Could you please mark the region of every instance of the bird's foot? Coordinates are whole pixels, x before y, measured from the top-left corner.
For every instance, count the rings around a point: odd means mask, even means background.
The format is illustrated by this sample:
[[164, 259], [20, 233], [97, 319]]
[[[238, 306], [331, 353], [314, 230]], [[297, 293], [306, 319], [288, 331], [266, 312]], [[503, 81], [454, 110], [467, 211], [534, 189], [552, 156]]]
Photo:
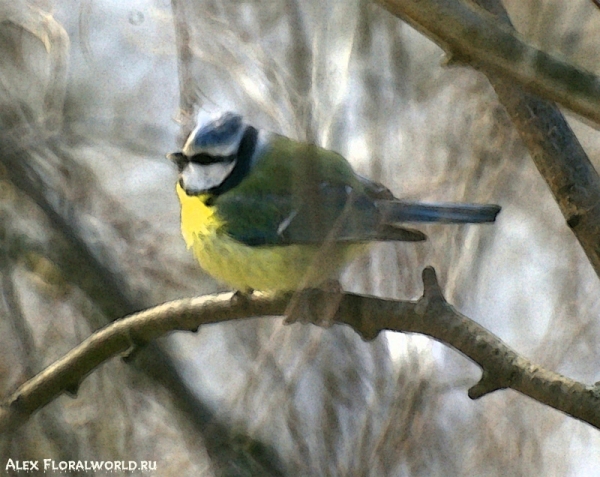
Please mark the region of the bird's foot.
[[343, 290], [340, 284], [337, 280], [328, 280], [316, 288], [308, 288], [300, 290], [294, 294], [286, 310], [286, 316], [285, 323], [290, 324], [298, 322], [305, 323], [310, 323], [327, 328], [331, 327], [334, 323], [343, 295]]
[[248, 289], [244, 290], [236, 290], [232, 296], [230, 302], [231, 300], [231, 305], [245, 305], [249, 303], [254, 291], [253, 289]]

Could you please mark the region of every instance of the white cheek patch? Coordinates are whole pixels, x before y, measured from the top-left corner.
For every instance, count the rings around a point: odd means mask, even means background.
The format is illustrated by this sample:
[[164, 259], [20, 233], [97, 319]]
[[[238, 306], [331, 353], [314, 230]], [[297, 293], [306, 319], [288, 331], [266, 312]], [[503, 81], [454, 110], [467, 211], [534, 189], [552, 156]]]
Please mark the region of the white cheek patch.
[[232, 172], [236, 164], [235, 159], [234, 161], [223, 163], [224, 162], [209, 164], [199, 164], [191, 162], [187, 164], [181, 173], [180, 177], [182, 181], [182, 185], [185, 191], [192, 194], [198, 194], [209, 190], [222, 184]]

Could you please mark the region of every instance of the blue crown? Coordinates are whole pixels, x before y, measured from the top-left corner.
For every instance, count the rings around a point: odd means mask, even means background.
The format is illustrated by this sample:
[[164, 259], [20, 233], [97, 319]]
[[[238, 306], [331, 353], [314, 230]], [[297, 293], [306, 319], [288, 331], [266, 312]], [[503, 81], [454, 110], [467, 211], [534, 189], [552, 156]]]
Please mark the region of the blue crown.
[[216, 119], [204, 124], [197, 125], [188, 138], [183, 149], [183, 153], [189, 157], [201, 153], [214, 156], [228, 156], [234, 154], [238, 148], [244, 132], [246, 128], [242, 116], [231, 112], [227, 112]]

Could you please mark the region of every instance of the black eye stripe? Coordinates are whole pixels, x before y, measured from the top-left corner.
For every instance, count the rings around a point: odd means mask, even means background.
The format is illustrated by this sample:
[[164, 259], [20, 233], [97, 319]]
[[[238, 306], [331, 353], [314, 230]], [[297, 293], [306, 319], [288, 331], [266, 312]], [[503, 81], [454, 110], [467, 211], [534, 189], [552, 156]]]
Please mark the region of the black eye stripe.
[[192, 156], [188, 158], [188, 162], [191, 162], [203, 165], [213, 164], [220, 163], [229, 163], [236, 159], [236, 155], [222, 156], [217, 156], [209, 155], [204, 153], [200, 153]]

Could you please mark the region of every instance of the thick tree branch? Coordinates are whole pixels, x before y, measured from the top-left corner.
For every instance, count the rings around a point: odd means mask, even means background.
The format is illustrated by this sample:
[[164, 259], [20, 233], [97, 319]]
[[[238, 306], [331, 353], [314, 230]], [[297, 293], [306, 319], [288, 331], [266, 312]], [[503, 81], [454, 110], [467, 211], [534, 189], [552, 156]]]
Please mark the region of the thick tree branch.
[[[454, 348], [478, 364], [483, 370], [482, 380], [468, 391], [471, 398], [477, 398], [498, 389], [511, 388], [600, 429], [600, 392], [596, 387], [588, 386], [547, 370], [518, 355], [498, 338], [473, 321], [459, 313], [445, 301], [433, 269], [428, 268], [423, 271], [424, 295], [417, 301], [393, 301], [347, 293], [339, 300], [339, 307], [334, 317], [334, 322], [349, 325], [365, 339], [373, 339], [383, 330], [419, 333], [427, 335]], [[248, 298], [234, 299], [231, 292], [170, 302], [117, 321], [98, 331], [65, 356], [24, 384], [7, 399], [0, 410], [0, 432], [15, 428], [23, 423], [36, 411], [64, 392], [75, 393], [82, 380], [99, 365], [113, 356], [128, 354], [139, 346], [171, 331], [180, 330], [195, 330], [202, 325], [259, 316], [282, 315], [286, 309], [291, 296], [278, 296], [254, 295]], [[333, 293], [319, 290], [306, 290], [303, 298], [311, 311], [328, 309]]]
[[[524, 44], [516, 37], [506, 12], [498, 0], [474, 0], [482, 9], [476, 9], [458, 0], [430, 0], [426, 2], [411, 0], [379, 0], [390, 12], [407, 21], [442, 46], [453, 57], [482, 71], [487, 76], [518, 130], [538, 169], [550, 188], [567, 222], [580, 243], [596, 272], [600, 277], [600, 178], [562, 114], [555, 104], [535, 96], [524, 89], [530, 89], [598, 122], [596, 116], [600, 116], [600, 79], [582, 72]], [[586, 108], [595, 110], [593, 117], [580, 108], [580, 103], [585, 103]]]
[[600, 125], [600, 78], [529, 45], [519, 38], [514, 30], [504, 22], [500, 22], [492, 15], [468, 1], [452, 0], [375, 0], [382, 6], [433, 40], [445, 50], [453, 61], [468, 64], [484, 71], [504, 75], [514, 82], [525, 86], [533, 92], [560, 104]]

